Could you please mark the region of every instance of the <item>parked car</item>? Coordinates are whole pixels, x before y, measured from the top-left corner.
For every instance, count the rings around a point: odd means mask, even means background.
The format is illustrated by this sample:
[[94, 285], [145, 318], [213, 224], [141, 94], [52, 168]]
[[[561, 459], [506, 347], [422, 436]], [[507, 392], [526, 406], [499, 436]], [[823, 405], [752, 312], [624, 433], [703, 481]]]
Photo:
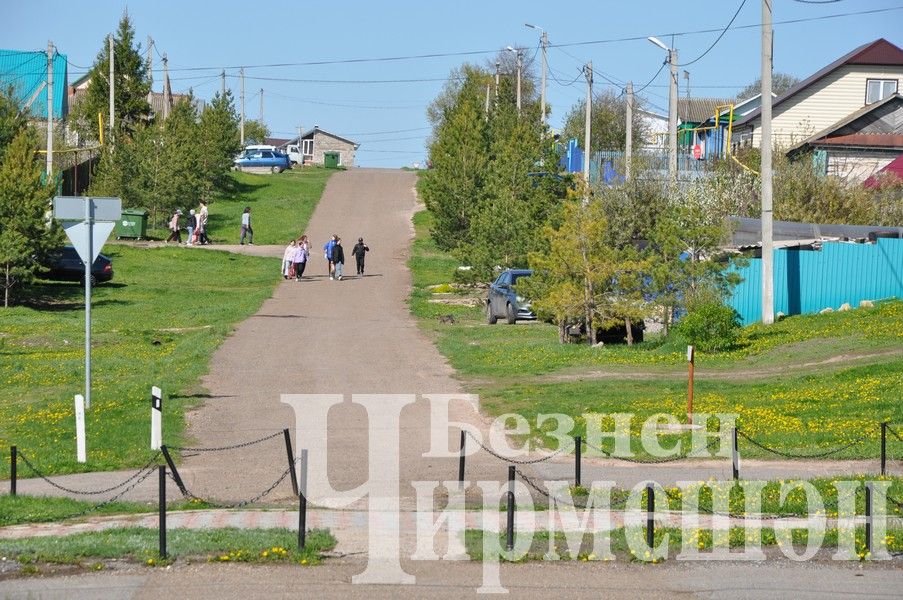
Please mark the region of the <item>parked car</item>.
[[[84, 263], [73, 246], [66, 246], [50, 253], [50, 265], [47, 279], [59, 281], [76, 281], [84, 285]], [[110, 281], [113, 277], [112, 259], [100, 253], [91, 267], [91, 286], [95, 285], [100, 282]]]
[[240, 171], [247, 168], [268, 168], [274, 173], [279, 173], [292, 167], [288, 156], [276, 150], [265, 149], [261, 148], [249, 148], [244, 151], [235, 159], [234, 164], [235, 168]]
[[498, 277], [490, 286], [486, 306], [486, 315], [488, 324], [495, 324], [501, 316], [506, 319], [507, 324], [513, 324], [520, 320], [535, 320], [536, 316], [531, 309], [530, 302], [516, 292], [516, 284], [518, 280], [533, 275], [532, 270], [522, 269], [516, 270], [510, 269], [501, 273]]

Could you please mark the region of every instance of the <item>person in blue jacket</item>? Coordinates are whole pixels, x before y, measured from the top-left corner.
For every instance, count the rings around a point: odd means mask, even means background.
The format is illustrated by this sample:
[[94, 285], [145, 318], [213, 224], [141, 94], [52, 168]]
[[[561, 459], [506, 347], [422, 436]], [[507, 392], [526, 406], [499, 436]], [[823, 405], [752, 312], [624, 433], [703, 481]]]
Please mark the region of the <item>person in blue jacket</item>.
[[333, 261], [333, 249], [336, 243], [338, 236], [334, 234], [327, 243], [323, 246], [324, 252], [324, 256], [327, 261], [328, 267], [328, 274], [331, 280], [334, 279], [334, 271], [335, 265]]

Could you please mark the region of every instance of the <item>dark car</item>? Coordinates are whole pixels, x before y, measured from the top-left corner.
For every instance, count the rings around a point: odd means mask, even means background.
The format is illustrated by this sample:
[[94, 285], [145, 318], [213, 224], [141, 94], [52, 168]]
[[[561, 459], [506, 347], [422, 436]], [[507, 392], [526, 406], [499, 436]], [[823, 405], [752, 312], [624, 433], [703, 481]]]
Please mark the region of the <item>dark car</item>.
[[512, 269], [502, 272], [490, 286], [486, 306], [486, 315], [488, 324], [495, 324], [500, 317], [504, 317], [509, 324], [514, 324], [518, 320], [535, 320], [536, 316], [531, 309], [530, 302], [518, 294], [516, 290], [516, 284], [518, 280], [532, 275], [534, 271], [526, 269], [516, 270]]
[[274, 173], [278, 173], [291, 168], [291, 162], [289, 156], [280, 152], [275, 150], [257, 149], [248, 149], [235, 159], [234, 165], [239, 171], [248, 168], [265, 168], [269, 169]]
[[[84, 278], [85, 272], [84, 263], [73, 246], [66, 246], [50, 253], [49, 272], [46, 277], [51, 280], [64, 281], [74, 281], [84, 284]], [[92, 265], [91, 274], [91, 285], [111, 280], [113, 276], [112, 262], [110, 258], [100, 253]]]

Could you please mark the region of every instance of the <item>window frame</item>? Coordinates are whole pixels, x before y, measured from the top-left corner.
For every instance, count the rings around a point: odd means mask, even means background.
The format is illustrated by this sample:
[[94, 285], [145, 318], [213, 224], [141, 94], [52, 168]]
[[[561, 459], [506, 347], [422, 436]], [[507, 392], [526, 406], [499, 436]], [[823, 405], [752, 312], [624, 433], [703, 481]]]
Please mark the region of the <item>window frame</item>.
[[[891, 78], [867, 78], [866, 82], [865, 97], [865, 105], [867, 106], [882, 101], [891, 95], [899, 92], [899, 79]], [[878, 85], [879, 98], [869, 102], [869, 89], [872, 83], [877, 83]], [[894, 88], [893, 92], [885, 96], [883, 93], [884, 84], [893, 82]]]

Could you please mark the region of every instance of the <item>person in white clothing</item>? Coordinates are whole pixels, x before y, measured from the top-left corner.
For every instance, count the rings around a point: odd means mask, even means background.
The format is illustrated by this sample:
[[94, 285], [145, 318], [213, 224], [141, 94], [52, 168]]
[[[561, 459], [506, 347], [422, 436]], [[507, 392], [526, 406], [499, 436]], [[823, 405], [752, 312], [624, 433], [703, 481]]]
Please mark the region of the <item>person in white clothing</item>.
[[292, 266], [295, 253], [297, 248], [295, 240], [291, 240], [290, 244], [285, 248], [282, 263], [282, 272], [284, 279], [288, 279], [290, 275], [290, 270]]

